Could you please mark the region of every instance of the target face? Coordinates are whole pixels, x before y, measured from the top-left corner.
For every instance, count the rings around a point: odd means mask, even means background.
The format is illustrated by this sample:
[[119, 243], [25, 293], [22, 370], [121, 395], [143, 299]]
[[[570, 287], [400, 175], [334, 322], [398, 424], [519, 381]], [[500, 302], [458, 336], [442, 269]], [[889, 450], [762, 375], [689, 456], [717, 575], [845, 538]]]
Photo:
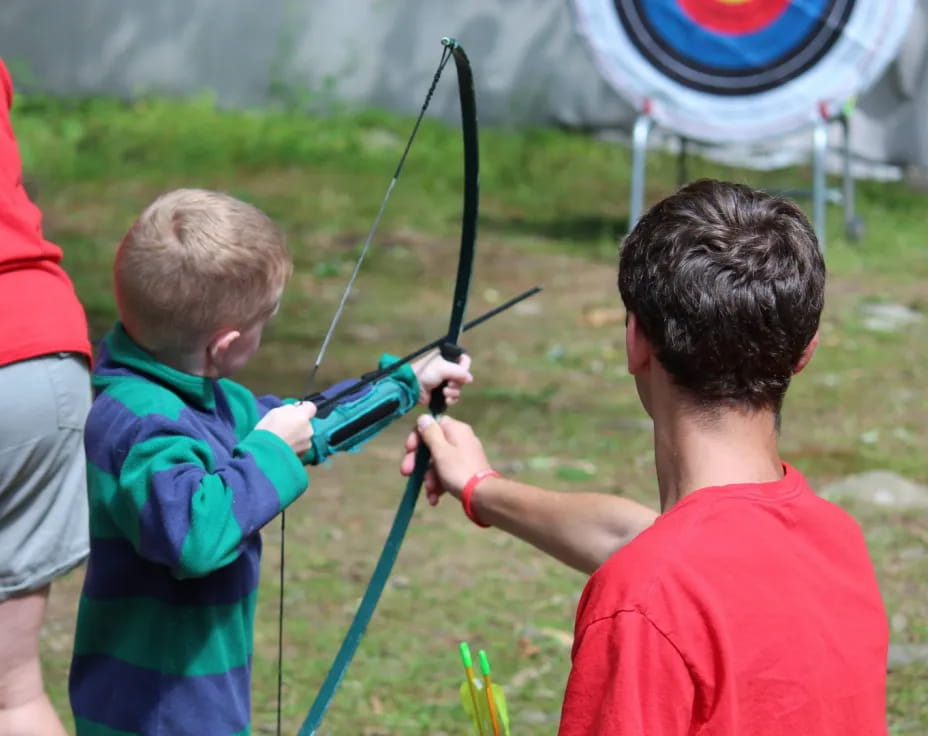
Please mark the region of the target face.
[[788, 133], [811, 122], [823, 105], [831, 112], [872, 83], [896, 55], [913, 9], [913, 0], [573, 0], [580, 31], [591, 46], [602, 74], [620, 94], [639, 108], [649, 105], [655, 119], [682, 134], [709, 141], [749, 140]]

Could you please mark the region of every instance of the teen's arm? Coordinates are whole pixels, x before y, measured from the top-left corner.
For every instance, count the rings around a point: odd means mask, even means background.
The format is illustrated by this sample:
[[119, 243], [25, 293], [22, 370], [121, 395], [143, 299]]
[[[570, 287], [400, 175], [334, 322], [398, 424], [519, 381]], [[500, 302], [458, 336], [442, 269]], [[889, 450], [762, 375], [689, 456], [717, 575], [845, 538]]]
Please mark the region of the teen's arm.
[[504, 478], [491, 477], [482, 481], [472, 497], [472, 508], [477, 517], [485, 523], [503, 530], [529, 543], [571, 567], [587, 574], [592, 573], [614, 553], [652, 523], [657, 514], [649, 508], [626, 498], [596, 493], [570, 493], [551, 491]]
[[[480, 481], [470, 497], [471, 511], [479, 520], [520, 538], [581, 572], [591, 573], [617, 550], [650, 525], [658, 515], [654, 510], [630, 500], [606, 494], [554, 492], [492, 475]], [[490, 466], [481, 443], [469, 425], [444, 416], [437, 423], [428, 416], [420, 418], [418, 433], [413, 433], [407, 443], [407, 453], [401, 469], [407, 475], [412, 471], [415, 448], [424, 440], [432, 453], [432, 467], [425, 480], [430, 503], [436, 504], [441, 493], [447, 492], [460, 500], [467, 481]]]

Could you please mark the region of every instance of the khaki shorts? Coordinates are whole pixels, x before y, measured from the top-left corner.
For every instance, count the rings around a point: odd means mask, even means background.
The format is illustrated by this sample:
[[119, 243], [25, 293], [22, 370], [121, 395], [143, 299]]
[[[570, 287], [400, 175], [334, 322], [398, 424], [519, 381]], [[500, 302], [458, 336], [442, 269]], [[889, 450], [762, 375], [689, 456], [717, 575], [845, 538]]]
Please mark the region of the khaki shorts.
[[81, 563], [88, 556], [88, 518], [83, 430], [91, 399], [87, 362], [82, 356], [61, 352], [0, 367], [0, 600], [43, 587], [53, 579]]

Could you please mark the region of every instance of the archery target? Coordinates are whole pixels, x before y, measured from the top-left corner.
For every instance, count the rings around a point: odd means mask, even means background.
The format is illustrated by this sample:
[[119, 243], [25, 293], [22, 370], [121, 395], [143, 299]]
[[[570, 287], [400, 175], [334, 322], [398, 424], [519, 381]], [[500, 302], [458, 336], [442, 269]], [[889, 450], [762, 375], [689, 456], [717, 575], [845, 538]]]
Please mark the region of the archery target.
[[600, 70], [611, 86], [638, 109], [648, 108], [658, 122], [685, 136], [713, 142], [746, 141], [789, 133], [812, 122], [821, 109], [831, 113], [873, 83], [897, 54], [913, 10], [914, 0], [573, 0], [579, 29], [591, 47]]

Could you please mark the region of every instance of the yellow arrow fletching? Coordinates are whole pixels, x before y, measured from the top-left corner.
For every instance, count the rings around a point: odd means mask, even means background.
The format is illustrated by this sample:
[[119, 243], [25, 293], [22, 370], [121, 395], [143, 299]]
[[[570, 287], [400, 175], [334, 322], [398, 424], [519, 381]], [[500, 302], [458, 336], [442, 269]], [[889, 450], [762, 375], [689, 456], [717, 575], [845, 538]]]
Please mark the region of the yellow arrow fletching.
[[[484, 686], [482, 681], [475, 677], [472, 681], [473, 686], [477, 693], [477, 705], [478, 711], [475, 715], [469, 684], [465, 681], [461, 683], [460, 690], [460, 697], [462, 705], [472, 724], [474, 734], [493, 734], [492, 721], [484, 692]], [[497, 713], [503, 736], [510, 736], [508, 710], [505, 697], [501, 687], [497, 683], [492, 683], [490, 689], [491, 696], [496, 707]]]

